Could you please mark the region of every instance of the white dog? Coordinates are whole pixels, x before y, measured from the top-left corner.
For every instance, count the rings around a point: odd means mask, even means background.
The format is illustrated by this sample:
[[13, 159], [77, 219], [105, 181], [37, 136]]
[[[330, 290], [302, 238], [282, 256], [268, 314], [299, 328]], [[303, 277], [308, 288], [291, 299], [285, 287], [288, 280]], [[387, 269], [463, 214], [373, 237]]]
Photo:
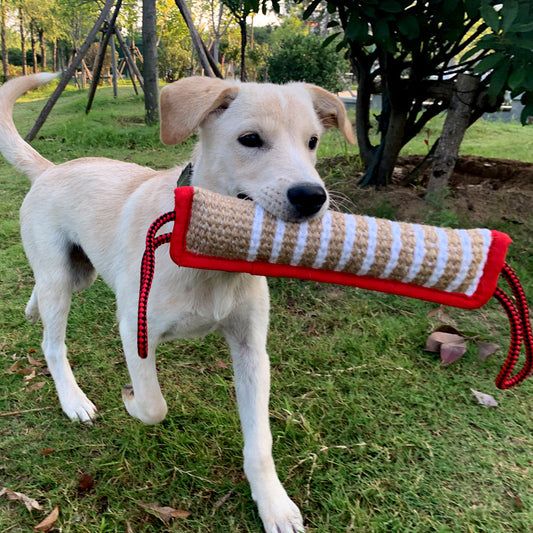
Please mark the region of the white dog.
[[[35, 286], [25, 312], [30, 322], [41, 318], [44, 328], [42, 347], [64, 412], [72, 419], [90, 423], [97, 409], [77, 385], [66, 356], [65, 333], [72, 293], [90, 287], [98, 273], [116, 294], [119, 328], [132, 385], [124, 388], [122, 396], [128, 413], [146, 423], [155, 424], [163, 419], [168, 411], [156, 375], [155, 352], [159, 343], [177, 338], [201, 336], [216, 330], [227, 339], [232, 354], [236, 391], [244, 439], [244, 468], [266, 532], [279, 533], [303, 531], [303, 520], [297, 506], [288, 497], [277, 476], [271, 452], [272, 444], [268, 411], [269, 389], [269, 363], [266, 346], [270, 297], [264, 277], [178, 268], [165, 253], [159, 252], [148, 310], [149, 354], [145, 360], [138, 357], [136, 341], [139, 272], [146, 231], [153, 220], [173, 208], [173, 193], [181, 168], [158, 172], [138, 165], [101, 158], [84, 158], [56, 165], [41, 156], [20, 137], [12, 121], [12, 108], [19, 95], [52, 79], [53, 74], [38, 74], [9, 81], [0, 88], [0, 149], [6, 159], [30, 178], [32, 186], [21, 207], [21, 231], [25, 251], [34, 271]], [[319, 138], [327, 128], [338, 127], [350, 143], [355, 140], [341, 100], [317, 86], [300, 83], [279, 86], [268, 84], [241, 84], [200, 77], [181, 80], [164, 88], [161, 94], [161, 139], [167, 145], [179, 143], [199, 128], [199, 141], [195, 153], [191, 184], [227, 195], [253, 199], [272, 214], [288, 221], [303, 220], [320, 215], [328, 208], [328, 195], [314, 167]]]

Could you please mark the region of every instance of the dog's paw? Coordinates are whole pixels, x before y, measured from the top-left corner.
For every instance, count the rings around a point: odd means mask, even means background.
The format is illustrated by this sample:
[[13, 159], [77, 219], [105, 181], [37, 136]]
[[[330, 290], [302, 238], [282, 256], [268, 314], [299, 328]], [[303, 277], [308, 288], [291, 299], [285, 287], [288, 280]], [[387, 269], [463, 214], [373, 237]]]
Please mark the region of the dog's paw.
[[96, 406], [81, 392], [76, 397], [61, 401], [62, 409], [72, 421], [79, 422], [89, 425], [92, 425], [94, 418], [95, 420], [97, 410]]
[[266, 533], [302, 533], [305, 531], [301, 514], [298, 508], [286, 494], [279, 497], [274, 501], [269, 504], [262, 504], [258, 503], [259, 512], [262, 519], [264, 528]]
[[32, 293], [31, 297], [25, 309], [25, 315], [27, 319], [30, 323], [37, 323], [40, 318], [40, 314], [39, 309], [38, 302], [36, 294], [36, 289]]
[[33, 306], [29, 304], [26, 308], [25, 313], [26, 318], [30, 323], [35, 324], [39, 321], [40, 317], [40, 314], [37, 306]]
[[122, 398], [127, 411], [132, 416], [140, 420], [146, 424], [156, 424], [162, 421], [165, 417], [167, 413], [167, 405], [163, 398], [158, 401], [152, 398], [145, 402], [139, 402], [136, 397], [132, 385], [126, 385], [122, 390]]

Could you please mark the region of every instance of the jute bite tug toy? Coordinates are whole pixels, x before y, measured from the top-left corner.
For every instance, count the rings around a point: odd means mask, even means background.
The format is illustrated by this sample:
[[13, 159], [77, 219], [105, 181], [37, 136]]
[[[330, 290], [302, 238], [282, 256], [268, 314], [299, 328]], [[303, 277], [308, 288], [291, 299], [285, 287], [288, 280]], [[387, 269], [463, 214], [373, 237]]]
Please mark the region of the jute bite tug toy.
[[[504, 260], [511, 240], [506, 234], [485, 229], [455, 230], [328, 211], [322, 218], [301, 223], [285, 222], [266, 212], [254, 202], [223, 196], [200, 188], [180, 187], [175, 190], [175, 210], [158, 218], [149, 229], [141, 269], [141, 282], [139, 298], [138, 351], [141, 358], [147, 357], [147, 337], [146, 308], [155, 266], [155, 250], [162, 244], [170, 242], [170, 256], [176, 264], [186, 267], [247, 273], [275, 277], [289, 277], [348, 285], [421, 299], [450, 306], [472, 309], [481, 307], [493, 296], [503, 305], [511, 326], [511, 342], [507, 358], [496, 380], [496, 386], [504, 390], [520, 383], [533, 371], [533, 336], [525, 293], [515, 273]], [[510, 286], [515, 301], [496, 285], [500, 275]], [[521, 370], [512, 375], [520, 356], [522, 342], [525, 346], [526, 360]], [[173, 232], [156, 236], [159, 229], [168, 222], [174, 222]]]

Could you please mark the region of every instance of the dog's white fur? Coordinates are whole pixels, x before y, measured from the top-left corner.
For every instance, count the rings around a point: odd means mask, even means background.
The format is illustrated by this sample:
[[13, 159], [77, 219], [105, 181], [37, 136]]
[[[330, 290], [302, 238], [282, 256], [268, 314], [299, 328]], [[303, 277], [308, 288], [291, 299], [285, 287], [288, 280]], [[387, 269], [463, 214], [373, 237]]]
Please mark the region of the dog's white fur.
[[[139, 269], [147, 228], [154, 219], [173, 208], [173, 193], [181, 168], [159, 172], [136, 165], [102, 158], [84, 158], [56, 165], [42, 157], [20, 137], [12, 121], [12, 108], [19, 95], [52, 79], [54, 74], [38, 74], [13, 80], [0, 87], [0, 150], [10, 163], [27, 174], [33, 184], [21, 207], [21, 231], [25, 251], [35, 274], [35, 286], [25, 313], [34, 322], [41, 318], [44, 328], [42, 347], [64, 412], [72, 419], [90, 423], [97, 409], [78, 386], [66, 357], [65, 333], [72, 293], [90, 287], [98, 272], [116, 295], [119, 327], [132, 385], [123, 389], [123, 399], [129, 414], [151, 425], [164, 419], [168, 408], [161, 393], [155, 366], [155, 346], [170, 339], [201, 336], [216, 330], [225, 336], [231, 349], [237, 397], [244, 438], [244, 467], [266, 531], [276, 533], [304, 531], [300, 511], [287, 495], [278, 478], [271, 453], [272, 441], [268, 420], [269, 364], [266, 347], [269, 307], [268, 289], [264, 277], [178, 268], [165, 253], [159, 252], [148, 309], [149, 353], [147, 360], [138, 358], [136, 340]], [[355, 139], [341, 101], [319, 87], [300, 83], [283, 86], [233, 83], [211, 78], [189, 78], [165, 87], [161, 95], [161, 138], [165, 144], [177, 144], [199, 128], [200, 140], [195, 152], [192, 184], [231, 196], [242, 194], [252, 198], [268, 211], [288, 221], [300, 218], [287, 198], [287, 191], [293, 184], [323, 184], [314, 167], [317, 152], [308, 142], [332, 126], [338, 127], [350, 143]], [[245, 147], [238, 139], [249, 132], [261, 135], [262, 147]], [[327, 208], [327, 200], [318, 214]]]

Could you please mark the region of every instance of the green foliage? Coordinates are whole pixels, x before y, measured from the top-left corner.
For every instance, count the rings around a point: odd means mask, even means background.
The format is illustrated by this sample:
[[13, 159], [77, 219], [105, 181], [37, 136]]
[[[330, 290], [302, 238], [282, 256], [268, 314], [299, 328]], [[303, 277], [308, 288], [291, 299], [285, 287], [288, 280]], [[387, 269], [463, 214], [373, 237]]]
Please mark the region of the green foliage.
[[284, 17], [280, 25], [276, 27], [271, 36], [271, 40], [272, 44], [281, 43], [292, 38], [296, 35], [305, 35], [310, 34], [306, 22], [301, 17], [291, 13], [289, 16]]
[[319, 85], [331, 91], [341, 91], [344, 87], [343, 75], [349, 69], [348, 64], [339, 53], [335, 51], [333, 47], [324, 46], [323, 41], [319, 36], [312, 34], [297, 34], [286, 37], [278, 43], [268, 61], [269, 77], [273, 83], [285, 83], [291, 81], [303, 81]]
[[[485, 92], [487, 97], [476, 99], [471, 114], [472, 124], [485, 112], [497, 110], [507, 89], [515, 95], [523, 93], [522, 101], [526, 106], [522, 118], [523, 122], [533, 109], [533, 3], [529, 0], [433, 0], [429, 1], [395, 0], [327, 0], [327, 10], [334, 16], [329, 24], [332, 32], [328, 40], [337, 41], [337, 49], [346, 51], [359, 82], [358, 95], [359, 108], [357, 133], [362, 156], [367, 172], [363, 183], [379, 185], [387, 183], [390, 179], [396, 158], [402, 147], [417, 135], [431, 119], [446, 109], [451, 99], [450, 86], [460, 73], [476, 70], [480, 77], [480, 93]], [[370, 129], [373, 125], [370, 109], [370, 98], [374, 92], [381, 92], [383, 104], [377, 127], [381, 142], [373, 144]], [[323, 3], [315, 0], [307, 6], [304, 16], [309, 18]]]
[[171, 82], [186, 76], [190, 63], [190, 52], [177, 43], [168, 43], [160, 49], [158, 53], [158, 66], [160, 78], [168, 82]]
[[492, 32], [482, 36], [466, 57], [478, 54], [483, 58], [475, 65], [475, 71], [482, 75], [490, 73], [490, 80], [488, 91], [491, 96], [496, 97], [505, 91], [509, 91], [512, 98], [521, 95], [521, 101], [525, 106], [520, 119], [524, 125], [528, 117], [533, 115], [533, 3], [529, 0], [507, 0], [496, 7], [484, 0], [480, 9], [481, 14]]

